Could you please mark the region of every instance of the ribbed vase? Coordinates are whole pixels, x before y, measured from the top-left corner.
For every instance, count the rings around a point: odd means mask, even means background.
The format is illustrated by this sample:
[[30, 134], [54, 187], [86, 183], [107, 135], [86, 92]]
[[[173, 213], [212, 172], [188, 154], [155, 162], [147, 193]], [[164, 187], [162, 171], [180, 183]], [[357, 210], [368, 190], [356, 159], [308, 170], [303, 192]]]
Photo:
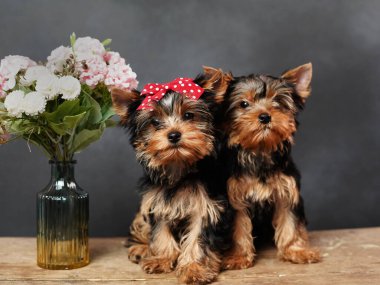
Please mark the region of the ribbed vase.
[[88, 232], [89, 210], [89, 195], [78, 186], [75, 180], [74, 174], [75, 162], [61, 162], [51, 161], [51, 179], [47, 187], [37, 194], [37, 265], [46, 269], [72, 269], [81, 267], [87, 265], [89, 261]]

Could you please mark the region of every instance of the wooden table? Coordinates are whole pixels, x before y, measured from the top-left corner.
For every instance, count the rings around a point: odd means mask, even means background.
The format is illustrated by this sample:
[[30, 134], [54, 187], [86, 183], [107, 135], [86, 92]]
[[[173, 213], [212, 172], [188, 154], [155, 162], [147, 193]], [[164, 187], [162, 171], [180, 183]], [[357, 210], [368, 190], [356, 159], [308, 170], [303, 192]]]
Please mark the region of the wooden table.
[[[276, 252], [274, 248], [263, 249], [259, 251], [255, 266], [247, 270], [229, 271], [221, 273], [216, 284], [334, 284], [380, 284], [380, 227], [378, 228], [354, 229], [311, 232], [311, 243], [321, 249], [323, 261], [317, 264], [298, 265], [280, 261], [276, 257]], [[128, 261], [126, 248], [123, 247], [124, 238], [94, 238], [90, 240], [91, 256], [91, 263], [86, 267], [74, 270], [60, 270], [54, 271], [41, 269], [35, 265], [36, 242], [34, 238], [12, 238], [2, 237], [0, 241], [0, 284], [40, 284], [44, 285], [55, 284], [168, 284], [178, 284], [174, 274], [167, 274], [149, 275], [144, 273], [139, 266]]]

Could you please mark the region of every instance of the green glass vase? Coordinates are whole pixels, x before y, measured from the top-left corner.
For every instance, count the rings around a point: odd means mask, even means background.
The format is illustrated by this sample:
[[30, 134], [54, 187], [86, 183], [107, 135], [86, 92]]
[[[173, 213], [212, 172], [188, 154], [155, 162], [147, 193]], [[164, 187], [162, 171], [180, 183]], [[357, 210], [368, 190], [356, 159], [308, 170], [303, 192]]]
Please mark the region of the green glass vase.
[[88, 229], [89, 213], [89, 195], [79, 187], [75, 180], [74, 174], [75, 166], [75, 161], [65, 162], [50, 161], [51, 169], [51, 179], [47, 187], [37, 194], [37, 265], [46, 269], [72, 269], [82, 267], [89, 263]]

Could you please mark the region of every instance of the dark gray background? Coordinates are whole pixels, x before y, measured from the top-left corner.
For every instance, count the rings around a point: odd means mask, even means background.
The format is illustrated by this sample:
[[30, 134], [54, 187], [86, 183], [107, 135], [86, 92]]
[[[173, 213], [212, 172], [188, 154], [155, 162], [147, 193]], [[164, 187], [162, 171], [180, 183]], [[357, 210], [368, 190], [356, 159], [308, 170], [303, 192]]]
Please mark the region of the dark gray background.
[[[380, 134], [379, 120], [380, 46], [380, 1], [296, 1], [292, 0], [272, 1], [94, 1], [17, 1], [0, 1], [0, 58], [10, 54], [26, 55], [36, 60], [45, 60], [53, 48], [69, 42], [69, 35], [74, 31], [80, 36], [92, 36], [100, 39], [113, 38], [112, 49], [124, 56], [138, 75], [141, 88], [145, 83], [166, 81], [180, 75], [193, 77], [200, 71], [203, 64], [233, 71], [236, 76], [253, 72], [277, 75], [284, 70], [311, 61], [314, 67], [313, 92], [300, 119], [301, 123], [294, 151], [295, 159], [303, 175], [303, 193], [311, 229], [380, 226], [379, 142]], [[102, 139], [77, 156], [77, 181], [91, 196], [91, 235], [96, 236], [126, 235], [139, 201], [135, 185], [142, 171], [135, 161], [134, 153], [123, 130], [115, 128], [107, 131]], [[35, 194], [48, 183], [50, 169], [46, 158], [35, 147], [30, 154], [24, 140], [0, 146], [0, 235], [35, 235]]]

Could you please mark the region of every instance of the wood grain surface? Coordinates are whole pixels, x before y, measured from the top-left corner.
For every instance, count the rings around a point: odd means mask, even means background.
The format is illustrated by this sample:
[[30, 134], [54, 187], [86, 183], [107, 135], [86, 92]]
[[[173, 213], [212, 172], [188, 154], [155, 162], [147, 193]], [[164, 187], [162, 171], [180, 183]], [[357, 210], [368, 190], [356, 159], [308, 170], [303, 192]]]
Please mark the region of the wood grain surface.
[[[315, 264], [299, 265], [280, 261], [276, 256], [276, 251], [274, 247], [263, 248], [258, 250], [255, 266], [251, 269], [222, 272], [215, 284], [346, 284], [380, 284], [380, 228], [374, 228], [320, 231], [310, 232], [311, 244], [320, 248], [323, 259], [322, 263]], [[149, 275], [144, 273], [139, 266], [130, 262], [127, 257], [127, 249], [123, 246], [124, 238], [90, 238], [91, 264], [85, 267], [73, 270], [46, 270], [36, 266], [36, 238], [10, 237], [0, 237], [0, 284], [104, 284], [178, 284], [177, 280], [173, 273], [169, 274], [157, 274]]]

